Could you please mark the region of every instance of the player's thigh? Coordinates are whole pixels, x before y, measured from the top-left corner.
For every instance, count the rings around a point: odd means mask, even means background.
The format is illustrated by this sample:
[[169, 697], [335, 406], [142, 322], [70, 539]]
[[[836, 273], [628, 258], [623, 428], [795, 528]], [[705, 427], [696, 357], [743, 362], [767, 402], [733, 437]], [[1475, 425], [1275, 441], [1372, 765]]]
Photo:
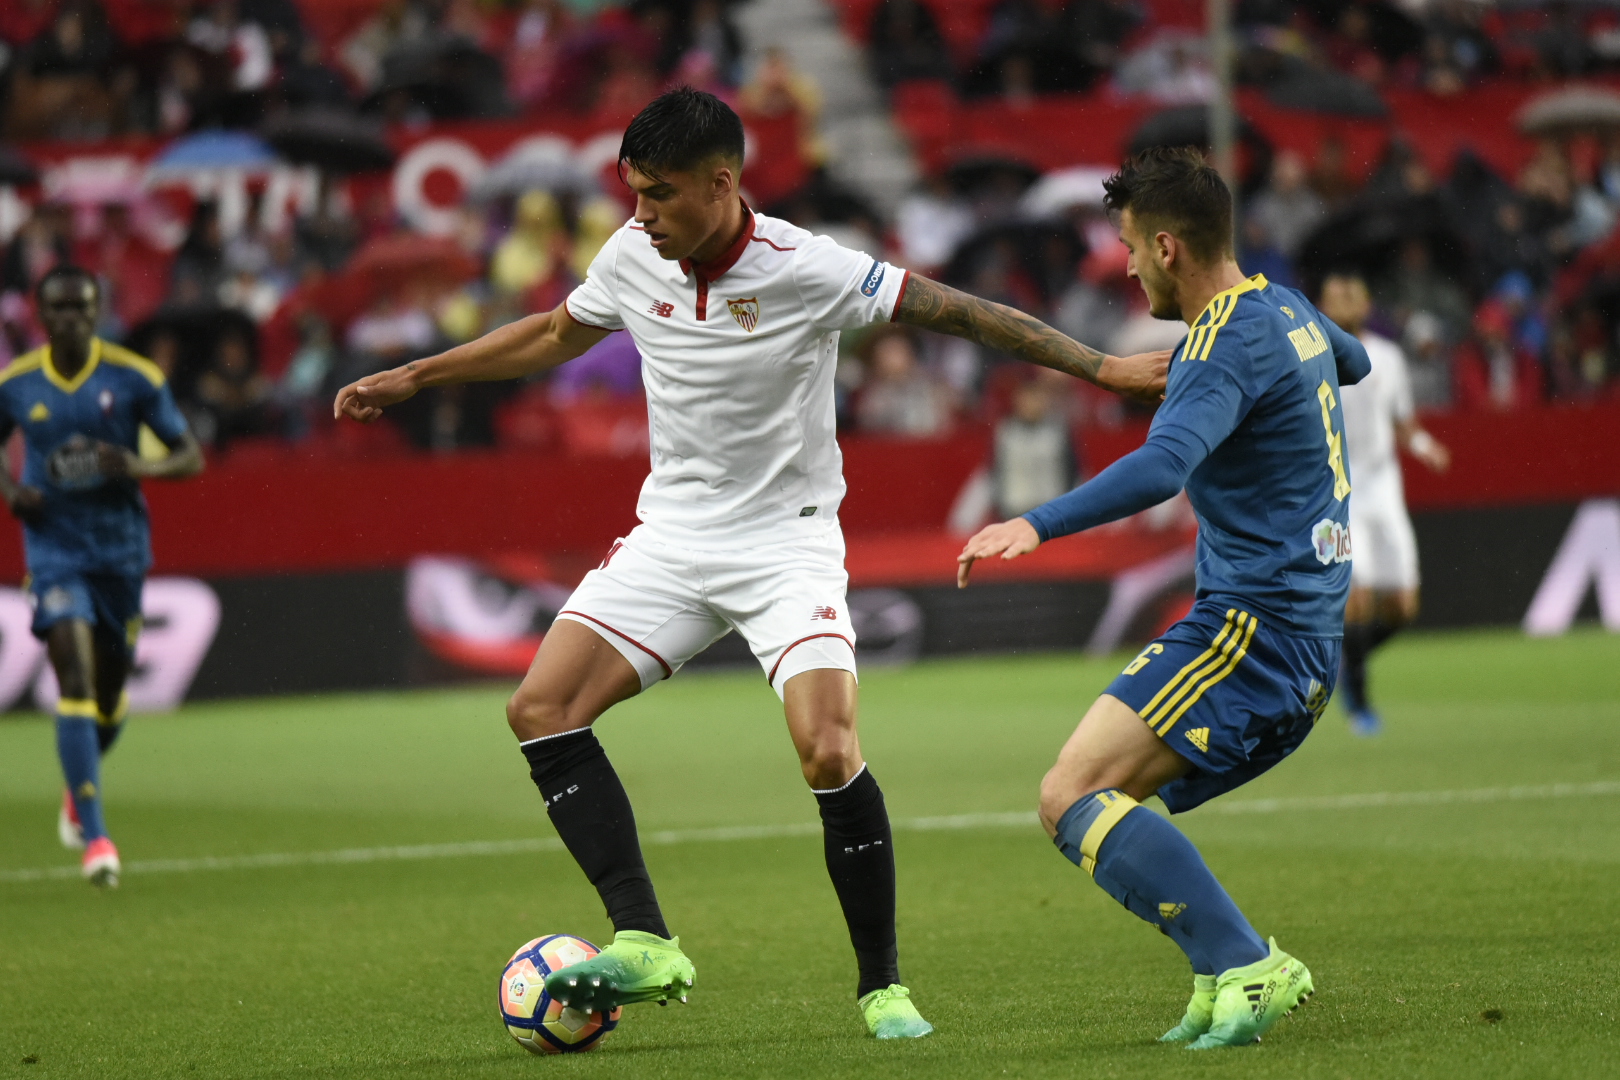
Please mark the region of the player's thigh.
[[33, 576], [28, 583], [29, 598], [33, 608], [32, 633], [46, 644], [48, 659], [57, 678], [61, 696], [72, 699], [87, 699], [92, 695], [95, 675], [93, 632], [96, 618], [95, 606], [88, 583], [82, 575]]
[[86, 578], [94, 613], [95, 696], [104, 714], [111, 715], [115, 711], [134, 659], [136, 647], [143, 623], [142, 610], [143, 577], [136, 575], [98, 574]]
[[824, 670], [847, 672], [852, 682], [858, 678], [855, 657], [856, 636], [847, 605], [847, 575], [843, 566], [842, 542], [831, 537], [827, 542], [767, 546], [751, 552], [716, 559], [708, 569], [709, 596], [715, 610], [744, 637], [772, 688], [785, 699], [784, 686], [802, 673]]
[[856, 730], [857, 708], [857, 690], [854, 675], [840, 668], [817, 668], [798, 673], [784, 683], [782, 688], [785, 717], [806, 779], [813, 788], [824, 789], [842, 786], [855, 776], [863, 763]]
[[1118, 788], [1139, 801], [1190, 769], [1189, 762], [1173, 751], [1149, 728], [1137, 711], [1116, 697], [1105, 693], [1094, 702], [1061, 750], [1057, 761], [1044, 779], [1041, 787], [1040, 816], [1050, 835], [1062, 814], [1079, 799], [1096, 790]]
[[535, 739], [588, 726], [613, 705], [641, 691], [641, 678], [633, 666], [597, 632], [578, 622], [557, 620], [545, 636], [520, 686], [508, 702], [507, 713], [510, 726], [520, 740]]

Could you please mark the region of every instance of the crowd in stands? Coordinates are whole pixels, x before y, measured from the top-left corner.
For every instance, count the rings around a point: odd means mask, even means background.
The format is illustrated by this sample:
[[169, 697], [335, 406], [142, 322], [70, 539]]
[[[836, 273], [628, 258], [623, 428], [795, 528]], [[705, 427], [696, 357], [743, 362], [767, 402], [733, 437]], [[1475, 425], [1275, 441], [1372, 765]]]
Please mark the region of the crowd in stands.
[[[979, 161], [926, 176], [890, 219], [825, 173], [817, 86], [776, 49], [751, 60], [724, 0], [656, 0], [620, 5], [590, 0], [398, 0], [341, 8], [364, 18], [321, 20], [321, 5], [283, 0], [14, 0], [0, 7], [0, 117], [10, 140], [83, 140], [261, 126], [274, 116], [318, 106], [408, 126], [430, 121], [582, 113], [627, 116], [665, 86], [686, 82], [720, 92], [742, 112], [757, 149], [743, 180], [754, 206], [1044, 319], [1086, 343], [1120, 354], [1174, 345], [1185, 327], [1151, 319], [1101, 207], [1098, 169], [1044, 178], [1019, 161]], [[329, 421], [330, 393], [348, 380], [466, 340], [563, 299], [626, 213], [622, 192], [536, 189], [465, 201], [454, 236], [434, 241], [408, 233], [381, 192], [328, 175], [303, 213], [280, 221], [256, 202], [230, 227], [218, 203], [198, 201], [178, 247], [153, 237], [138, 200], [109, 198], [93, 208], [42, 198], [0, 238], [0, 361], [41, 341], [28, 297], [50, 266], [70, 261], [98, 272], [105, 288], [104, 330], [164, 367], [200, 438], [215, 449], [268, 440], [336, 445], [349, 436]], [[1613, 139], [1548, 142], [1516, 177], [1465, 154], [1441, 177], [1396, 139], [1371, 177], [1359, 178], [1331, 137], [1310, 155], [1253, 146], [1239, 217], [1244, 269], [1309, 289], [1329, 270], [1359, 269], [1377, 300], [1376, 330], [1401, 342], [1411, 357], [1419, 405], [1428, 409], [1507, 410], [1614, 394], [1620, 362], [1620, 133]], [[1620, 18], [1577, 4], [1504, 11], [1457, 0], [1413, 4], [1240, 2], [1241, 78], [1258, 83], [1315, 73], [1369, 88], [1402, 83], [1449, 95], [1486, 76], [1544, 78], [1602, 70], [1620, 51]], [[1154, 28], [1150, 4], [1110, 0], [1005, 0], [983, 5], [983, 34], [967, 49], [946, 40], [928, 0], [881, 0], [870, 8], [868, 54], [878, 84], [947, 79], [963, 94], [1142, 93], [1168, 104], [1204, 101], [1213, 86], [1202, 37]], [[1068, 435], [1077, 424], [1115, 424], [1134, 407], [956, 340], [889, 326], [846, 336], [837, 383], [843, 428], [897, 437], [941, 437], [964, 423], [994, 424], [999, 509], [1013, 514], [1067, 488], [1082, 470]], [[638, 356], [627, 335], [617, 335], [544, 381], [436, 389], [397, 411], [372, 441], [442, 450], [498, 444], [617, 455], [645, 452]]]

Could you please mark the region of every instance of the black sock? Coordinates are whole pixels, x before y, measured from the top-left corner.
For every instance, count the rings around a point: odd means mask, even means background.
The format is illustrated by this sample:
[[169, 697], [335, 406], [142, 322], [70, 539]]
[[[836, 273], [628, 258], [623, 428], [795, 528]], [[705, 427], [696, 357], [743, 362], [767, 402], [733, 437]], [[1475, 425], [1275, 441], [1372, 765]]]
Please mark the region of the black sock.
[[96, 730], [98, 741], [99, 753], [104, 757], [116, 742], [123, 729], [123, 722], [113, 723], [103, 723], [98, 721]]
[[1344, 629], [1341, 676], [1339, 686], [1346, 708], [1354, 714], [1367, 708], [1366, 691], [1366, 661], [1371, 648], [1370, 644], [1372, 624], [1364, 623], [1346, 623]]
[[847, 922], [859, 969], [858, 997], [899, 982], [895, 921], [896, 879], [891, 830], [882, 791], [864, 765], [861, 772], [842, 788], [815, 792], [824, 826], [825, 860]]
[[1375, 650], [1396, 634], [1402, 627], [1402, 623], [1391, 623], [1375, 619], [1368, 628], [1368, 652]]
[[520, 746], [531, 767], [531, 776], [545, 800], [548, 816], [568, 849], [598, 891], [615, 931], [643, 931], [670, 938], [641, 853], [633, 812], [626, 791], [591, 728], [585, 729], [527, 742]]

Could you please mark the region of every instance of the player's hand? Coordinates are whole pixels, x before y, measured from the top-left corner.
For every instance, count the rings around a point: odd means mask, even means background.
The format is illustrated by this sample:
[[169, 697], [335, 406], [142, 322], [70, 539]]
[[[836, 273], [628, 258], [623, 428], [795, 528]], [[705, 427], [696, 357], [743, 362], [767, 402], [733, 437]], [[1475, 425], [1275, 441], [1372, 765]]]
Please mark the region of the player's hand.
[[1414, 440], [1409, 452], [1435, 473], [1444, 473], [1448, 471], [1451, 463], [1450, 451], [1441, 443], [1431, 438], [1427, 440]]
[[1032, 525], [1023, 516], [1008, 521], [987, 526], [968, 541], [958, 558], [957, 584], [960, 589], [967, 586], [972, 565], [976, 560], [999, 555], [1005, 561], [1034, 551], [1041, 543], [1041, 539]]
[[1158, 404], [1164, 396], [1168, 369], [1172, 350], [1160, 350], [1123, 357], [1105, 356], [1098, 372], [1098, 385], [1126, 397], [1149, 404]]
[[39, 521], [43, 513], [43, 495], [40, 490], [31, 486], [21, 486], [7, 504], [14, 518], [33, 525]]
[[382, 416], [384, 408], [403, 402], [414, 395], [419, 388], [416, 378], [414, 363], [367, 376], [342, 388], [338, 393], [334, 403], [334, 418], [348, 417], [363, 423], [369, 423]]
[[101, 474], [105, 479], [116, 480], [138, 477], [140, 473], [140, 458], [126, 448], [104, 442], [98, 442], [96, 446], [97, 464]]

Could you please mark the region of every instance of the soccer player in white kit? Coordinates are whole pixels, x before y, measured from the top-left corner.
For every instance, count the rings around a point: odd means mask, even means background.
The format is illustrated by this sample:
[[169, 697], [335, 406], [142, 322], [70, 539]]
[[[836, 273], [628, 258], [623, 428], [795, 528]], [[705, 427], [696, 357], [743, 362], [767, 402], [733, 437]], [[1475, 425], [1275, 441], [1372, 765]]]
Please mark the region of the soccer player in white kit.
[[556, 830], [602, 897], [616, 939], [595, 958], [551, 974], [546, 989], [565, 1005], [596, 1012], [639, 1001], [685, 1000], [695, 970], [664, 921], [641, 854], [629, 798], [590, 727], [607, 708], [652, 686], [732, 629], [743, 635], [784, 706], [787, 724], [824, 822], [826, 862], [848, 924], [859, 967], [858, 1006], [870, 1032], [880, 1038], [919, 1037], [933, 1030], [912, 1004], [898, 973], [892, 836], [881, 791], [861, 756], [856, 731], [855, 633], [847, 609], [844, 546], [837, 514], [845, 489], [835, 431], [833, 380], [840, 330], [894, 320], [952, 333], [1148, 401], [1162, 395], [1167, 352], [1119, 359], [1090, 350], [1022, 313], [968, 296], [750, 209], [739, 194], [744, 132], [735, 112], [711, 95], [683, 87], [659, 97], [629, 124], [620, 151], [621, 174], [636, 196], [636, 215], [605, 244], [584, 281], [556, 310], [522, 319], [445, 353], [365, 378], [339, 391], [334, 413], [366, 422], [428, 385], [519, 377], [560, 365], [615, 331], [629, 331], [641, 352], [650, 423], [651, 471], [640, 493], [637, 526], [585, 577], [550, 630], [506, 711]]
[[1347, 600], [1340, 691], [1353, 731], [1366, 737], [1378, 734], [1383, 726], [1367, 695], [1367, 661], [1370, 653], [1416, 617], [1419, 604], [1419, 569], [1416, 539], [1406, 505], [1397, 448], [1403, 449], [1437, 473], [1449, 468], [1449, 451], [1416, 422], [1405, 356], [1397, 344], [1364, 328], [1372, 307], [1365, 281], [1354, 273], [1331, 273], [1324, 279], [1319, 310], [1362, 341], [1371, 361], [1371, 373], [1358, 384], [1341, 388], [1350, 476], [1354, 485], [1349, 514], [1353, 548], [1351, 590]]

